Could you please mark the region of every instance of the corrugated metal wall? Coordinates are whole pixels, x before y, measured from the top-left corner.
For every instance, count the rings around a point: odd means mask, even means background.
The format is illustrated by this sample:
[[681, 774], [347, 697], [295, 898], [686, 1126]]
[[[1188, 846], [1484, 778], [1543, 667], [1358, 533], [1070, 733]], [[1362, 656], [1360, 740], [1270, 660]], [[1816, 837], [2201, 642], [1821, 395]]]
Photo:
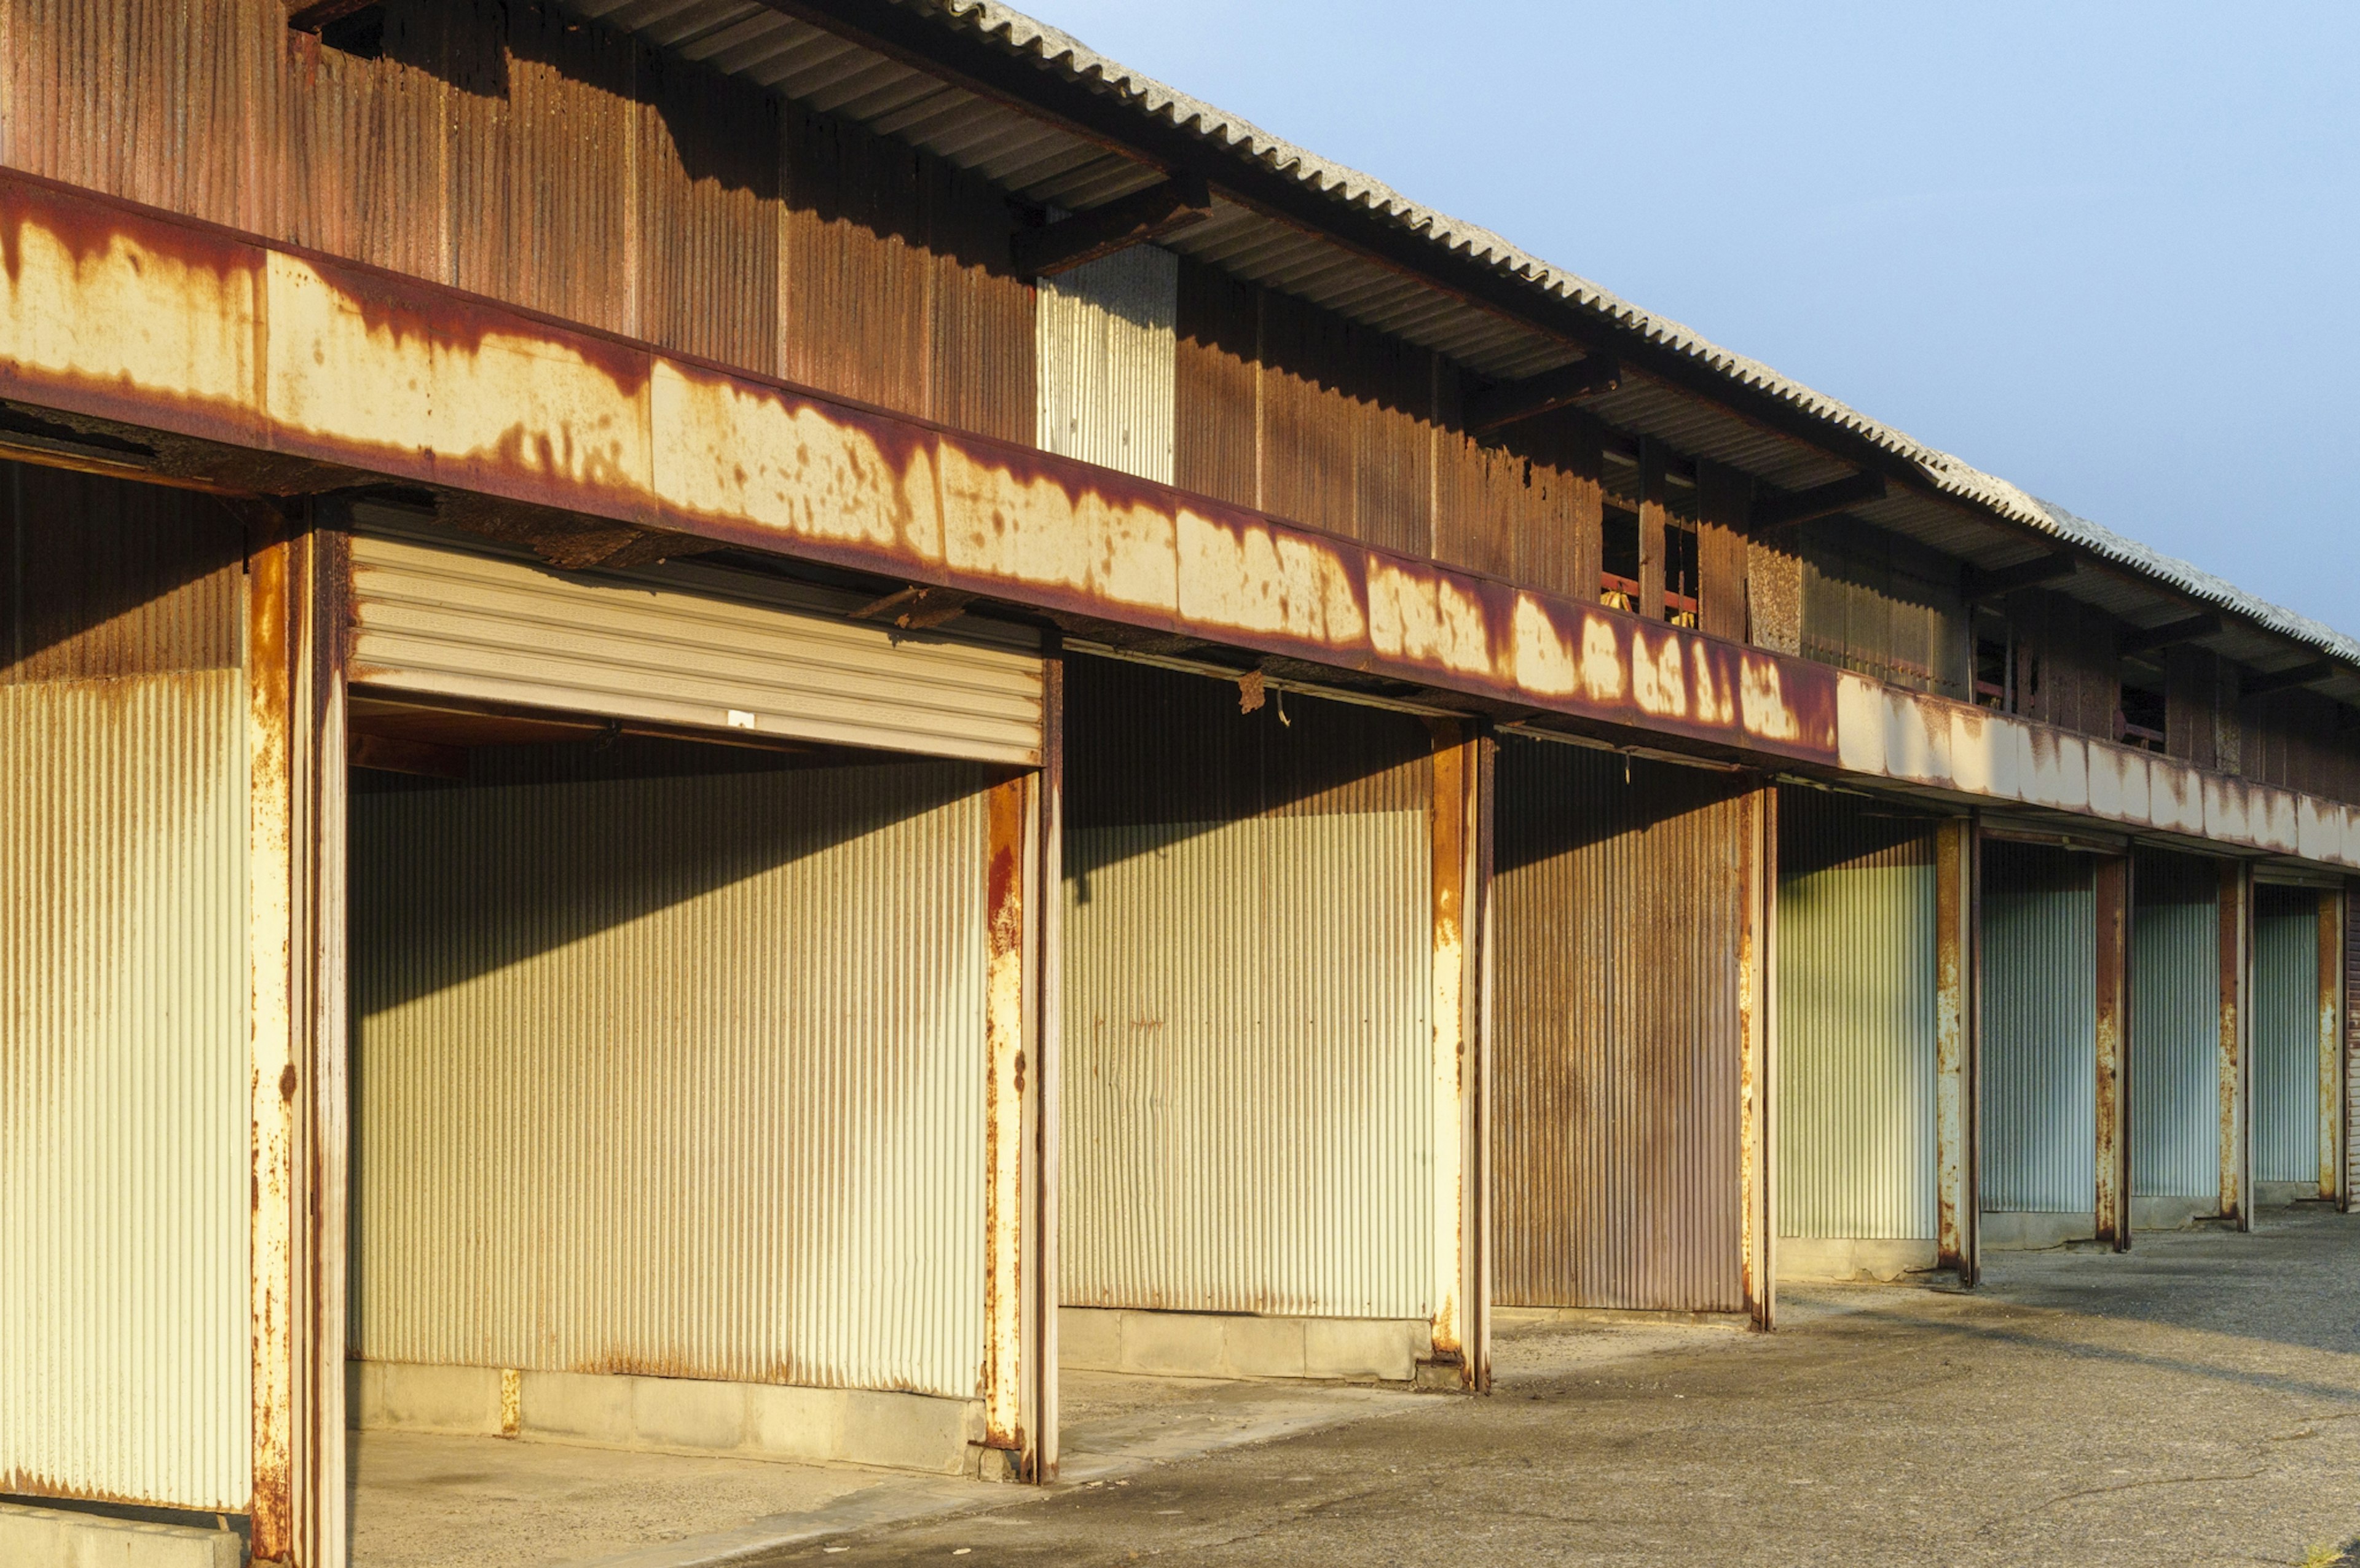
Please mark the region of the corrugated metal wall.
[[354, 1346], [364, 1358], [696, 1377], [975, 1395], [982, 1357], [985, 770], [967, 764], [911, 765], [411, 789], [355, 795], [352, 815], [355, 1131]]
[[1559, 744], [1503, 738], [1497, 774], [1492, 1162], [1494, 1295], [1502, 1304], [1743, 1311], [1741, 1168], [1742, 1039], [1739, 1014], [1743, 809], [1737, 785], [1722, 774], [1650, 763]]
[[2347, 1211], [2360, 1193], [2360, 887], [2347, 881], [2344, 897], [2344, 1113], [2343, 1129], [2344, 1198]]
[[1934, 1239], [1937, 1234], [1935, 827], [1927, 820], [1875, 812], [1864, 799], [1790, 787], [1780, 791], [1777, 974], [1776, 1176], [1779, 1235], [1810, 1238]]
[[1076, 1305], [1399, 1318], [1428, 1316], [1435, 1266], [1432, 1176], [1430, 746], [1422, 724], [1398, 715], [1277, 693], [1251, 715], [1226, 681], [1078, 658], [1068, 664], [1063, 1070], [1063, 1301]]
[[2131, 1123], [2133, 1192], [2137, 1196], [2217, 1197], [2220, 1190], [2220, 948], [2218, 863], [2199, 857], [2142, 851], [2135, 864], [2132, 928]]
[[1043, 449], [1166, 484], [1174, 479], [1175, 338], [1179, 263], [1175, 255], [1152, 245], [1139, 245], [1040, 281], [1035, 298], [1040, 408], [1038, 443]]
[[1982, 894], [1982, 1055], [1981, 1206], [1986, 1213], [2095, 1213], [2095, 905], [2088, 858], [2042, 845], [1994, 841], [1985, 846]]
[[2256, 888], [2253, 983], [2252, 1156], [2255, 1181], [2317, 1182], [2319, 1167], [2319, 895], [2311, 889], [2264, 885]]
[[251, 1490], [244, 690], [236, 670], [210, 670], [100, 681], [0, 684], [0, 1490], [104, 1496], [180, 1507], [244, 1511]]

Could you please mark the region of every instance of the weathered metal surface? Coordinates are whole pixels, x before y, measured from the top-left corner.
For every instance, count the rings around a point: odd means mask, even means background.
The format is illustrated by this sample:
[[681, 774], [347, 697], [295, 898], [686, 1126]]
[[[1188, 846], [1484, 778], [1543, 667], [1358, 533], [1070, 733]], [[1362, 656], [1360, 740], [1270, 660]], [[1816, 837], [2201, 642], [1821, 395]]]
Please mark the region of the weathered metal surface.
[[2131, 1246], [2131, 1194], [2128, 1115], [2131, 1000], [2129, 980], [2131, 865], [2126, 856], [2099, 856], [2092, 868], [2093, 897], [2095, 1051], [2095, 1168], [2094, 1203], [2098, 1240], [2111, 1243], [2118, 1252]]
[[1771, 1091], [1777, 1062], [1775, 1003], [1777, 793], [1765, 786], [1752, 790], [1740, 800], [1738, 986], [1741, 1255], [1743, 1297], [1754, 1328], [1767, 1331], [1775, 1325], [1776, 1278], [1775, 1179], [1776, 1128], [1775, 1100]]
[[2342, 1036], [2343, 1105], [2343, 1146], [2339, 1155], [2342, 1181], [2339, 1207], [2349, 1213], [2360, 1190], [2360, 885], [2347, 882], [2344, 900], [2344, 949], [2342, 960], [2344, 1012]]
[[2094, 1218], [2096, 1091], [2095, 908], [2089, 859], [2043, 846], [1994, 841], [1985, 844], [1982, 909], [1982, 1159], [1980, 1204], [1984, 1213], [2083, 1214]]
[[1164, 484], [1174, 482], [1175, 340], [1178, 257], [1153, 245], [1141, 245], [1041, 281], [1037, 293], [1039, 449]]
[[252, 1488], [247, 1295], [247, 1153], [244, 691], [239, 672], [228, 670], [0, 685], [0, 1492], [82, 1497], [244, 1512]]
[[1940, 822], [1934, 831], [1934, 954], [1937, 1261], [1958, 1270], [1964, 1285], [1974, 1283], [1973, 1231], [1976, 1209], [1973, 1178], [1977, 1099], [1972, 1073], [1975, 995], [1973, 942], [1976, 926], [1973, 896], [1976, 838], [1972, 819], [1950, 818]]
[[2258, 1182], [2316, 1182], [2319, 1171], [2320, 1105], [2318, 1091], [2319, 898], [2311, 889], [2263, 886], [2255, 891], [2250, 1092], [2253, 1179]]
[[1038, 635], [967, 616], [948, 631], [908, 630], [844, 619], [865, 596], [807, 589], [681, 562], [635, 572], [562, 572], [521, 556], [450, 548], [438, 539], [362, 536], [355, 540], [351, 679], [374, 688], [601, 714], [673, 726], [804, 739], [1023, 766], [1039, 761], [1042, 702]]
[[1058, 1477], [1060, 1432], [1060, 1338], [1063, 1109], [1063, 901], [1065, 654], [1054, 648], [1043, 659], [1042, 762], [1037, 775], [1041, 799], [1034, 846], [1037, 861], [1030, 898], [1039, 927], [1032, 955], [1030, 1002], [1032, 1013], [1031, 1087], [1032, 1183], [1026, 1250], [1028, 1343], [1025, 1475], [1043, 1485]]
[[1880, 813], [1863, 798], [1787, 788], [1780, 799], [1778, 1028], [1778, 1234], [1801, 1238], [1937, 1239], [1937, 1104], [1941, 1052], [1935, 821]]
[[2131, 1136], [2133, 1194], [2145, 1197], [2218, 1197], [2220, 1178], [2217, 1124], [2220, 1039], [2219, 871], [2214, 862], [2191, 856], [2141, 852], [2136, 860], [2132, 927]]
[[1509, 738], [1501, 743], [1495, 883], [1497, 1046], [1491, 1170], [1496, 1299], [1506, 1304], [1729, 1312], [1747, 1311], [1744, 975], [1749, 971], [1745, 785], [1732, 776], [1641, 761], [1568, 745]]
[[1026, 1301], [1023, 1278], [1028, 985], [1032, 962], [1032, 905], [1038, 799], [1036, 780], [1022, 775], [996, 783], [989, 792], [985, 905], [984, 1045], [987, 1075], [983, 1106], [984, 1356], [982, 1370], [985, 1440], [988, 1446], [1020, 1450]]
[[2334, 1201], [2342, 1194], [2344, 1126], [2342, 1041], [2344, 1012], [2344, 903], [2341, 887], [2320, 892], [2318, 899], [2317, 1013], [2318, 1066], [2317, 1093], [2319, 1196], [2325, 1200]]
[[508, 763], [513, 780], [360, 794], [352, 800], [355, 1201], [354, 1345], [364, 1358], [898, 1389], [972, 1399], [986, 1382], [987, 1095], [1003, 1093], [1018, 1063], [988, 1056], [989, 1000], [987, 773], [952, 762], [554, 782], [530, 752]]
[[1237, 685], [1103, 659], [1069, 660], [1064, 966], [1064, 1301], [1068, 1305], [1421, 1319], [1437, 1312], [1437, 1030], [1434, 1022], [1430, 740], [1418, 720], [1282, 693], [1242, 713]]
[[2222, 1213], [2234, 1219], [2239, 1230], [2251, 1230], [2250, 1077], [2252, 937], [2254, 882], [2249, 864], [2224, 860], [2219, 865], [2218, 1016], [2216, 1139]]
[[[1799, 758], [1836, 759], [1833, 671], [1487, 580], [1024, 448], [858, 408], [407, 279], [294, 253], [11, 175], [0, 180], [0, 224], [9, 257], [0, 324], [0, 390], [27, 401], [472, 491], [796, 555], [1503, 700]], [[127, 332], [110, 323], [180, 321], [172, 333]]]
[[2184, 762], [1846, 673], [1840, 678], [1837, 710], [1840, 764], [1845, 770], [1955, 793], [2080, 814], [2136, 829], [2150, 829], [2335, 866], [2360, 866], [2360, 811], [2329, 800], [2198, 769]]
[[1428, 837], [1432, 856], [1432, 1057], [1434, 1216], [1433, 1355], [1439, 1362], [1456, 1362], [1465, 1388], [1481, 1388], [1484, 1364], [1480, 1228], [1481, 1177], [1472, 1165], [1482, 1073], [1482, 922], [1490, 867], [1484, 855], [1488, 796], [1485, 787], [1490, 740], [1463, 724], [1437, 724]]

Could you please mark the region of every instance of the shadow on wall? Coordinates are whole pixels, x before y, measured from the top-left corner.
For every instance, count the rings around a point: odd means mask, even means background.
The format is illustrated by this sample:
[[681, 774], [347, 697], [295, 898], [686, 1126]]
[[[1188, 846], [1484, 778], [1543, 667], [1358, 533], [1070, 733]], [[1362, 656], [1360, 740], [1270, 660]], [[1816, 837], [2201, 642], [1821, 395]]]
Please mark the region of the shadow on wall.
[[[350, 802], [352, 1004], [356, 1018], [388, 1009], [933, 811], [989, 788], [1001, 773], [984, 765], [915, 759], [812, 768], [807, 758], [693, 743], [636, 740], [604, 748], [595, 743], [478, 748], [466, 784], [364, 776]], [[388, 952], [404, 934], [400, 964], [372, 964], [369, 955]]]

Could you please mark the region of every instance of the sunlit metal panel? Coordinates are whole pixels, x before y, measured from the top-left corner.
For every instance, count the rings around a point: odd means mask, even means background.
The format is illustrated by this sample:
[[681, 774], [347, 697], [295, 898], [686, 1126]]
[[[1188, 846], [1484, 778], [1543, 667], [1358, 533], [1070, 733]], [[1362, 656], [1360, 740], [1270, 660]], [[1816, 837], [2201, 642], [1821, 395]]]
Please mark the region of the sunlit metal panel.
[[1037, 293], [1038, 443], [1042, 449], [1166, 484], [1174, 480], [1175, 342], [1179, 258], [1153, 245], [1139, 245], [1040, 281]]
[[2095, 898], [2088, 860], [2043, 845], [1997, 842], [1986, 845], [1982, 898], [1982, 1208], [1992, 1213], [2094, 1214], [2096, 1139]]

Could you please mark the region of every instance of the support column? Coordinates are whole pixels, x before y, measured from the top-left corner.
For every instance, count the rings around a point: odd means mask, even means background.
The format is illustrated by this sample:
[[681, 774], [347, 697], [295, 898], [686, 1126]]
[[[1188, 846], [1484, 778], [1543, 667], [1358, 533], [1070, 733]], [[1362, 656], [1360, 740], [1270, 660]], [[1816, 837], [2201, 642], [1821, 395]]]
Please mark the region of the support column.
[[344, 1560], [344, 1367], [345, 1111], [343, 892], [344, 817], [342, 540], [257, 502], [241, 507], [249, 529], [246, 592], [248, 800], [248, 966], [251, 1198], [249, 1248], [253, 1416], [252, 1557], [256, 1563], [333, 1568]]
[[1038, 1413], [1037, 1376], [1044, 1339], [1036, 1238], [1026, 1216], [1037, 1211], [1041, 1167], [1026, 1151], [1038, 1147], [1037, 1097], [1027, 1085], [1042, 1019], [1039, 985], [1043, 787], [1038, 773], [1010, 778], [989, 791], [986, 1020], [984, 1448], [1004, 1453], [1014, 1475], [1032, 1473], [1038, 1461], [1038, 1431], [1025, 1418]]
[[1775, 1080], [1775, 999], [1770, 987], [1776, 971], [1775, 920], [1777, 800], [1775, 786], [1765, 786], [1745, 797], [1740, 844], [1737, 889], [1741, 901], [1739, 1011], [1742, 1034], [1741, 1156], [1743, 1279], [1747, 1310], [1755, 1328], [1766, 1331], [1775, 1325], [1776, 1262], [1772, 1183], [1775, 1124], [1769, 1086]]
[[2095, 1217], [2097, 1239], [2111, 1243], [2115, 1251], [2127, 1251], [2131, 1245], [2129, 1115], [2130, 1035], [2129, 926], [2132, 867], [2127, 855], [2098, 858], [2093, 868], [2095, 910]]
[[1974, 1152], [1977, 1102], [1972, 1070], [1975, 1013], [1973, 902], [1975, 837], [1973, 820], [1962, 817], [1940, 822], [1936, 840], [1936, 942], [1938, 1266], [1957, 1270], [1961, 1287], [1972, 1288], [1979, 1275]]
[[1494, 741], [1472, 723], [1436, 722], [1431, 817], [1433, 994], [1432, 997], [1436, 1278], [1431, 1363], [1437, 1368], [1455, 1368], [1458, 1386], [1478, 1392], [1490, 1388], [1488, 1211], [1486, 1147], [1488, 1130], [1490, 893], [1491, 880]]
[[1061, 648], [1053, 644], [1045, 652], [1043, 667], [1042, 767], [1039, 772], [1035, 922], [1031, 1089], [1032, 1173], [1029, 1222], [1028, 1320], [1031, 1376], [1026, 1381], [1027, 1407], [1019, 1417], [1030, 1442], [1022, 1464], [1024, 1479], [1044, 1484], [1056, 1478], [1059, 1453], [1060, 1170], [1062, 1127], [1059, 1103], [1062, 981], [1064, 703], [1065, 663]]
[[2219, 904], [2219, 1143], [2221, 1213], [2241, 1230], [2251, 1230], [2249, 1116], [2247, 1091], [2250, 1069], [2248, 1043], [2252, 880], [2250, 867], [2241, 861], [2222, 863]]
[[2335, 1202], [2344, 1197], [2344, 901], [2340, 889], [2318, 894], [2319, 1196]]

